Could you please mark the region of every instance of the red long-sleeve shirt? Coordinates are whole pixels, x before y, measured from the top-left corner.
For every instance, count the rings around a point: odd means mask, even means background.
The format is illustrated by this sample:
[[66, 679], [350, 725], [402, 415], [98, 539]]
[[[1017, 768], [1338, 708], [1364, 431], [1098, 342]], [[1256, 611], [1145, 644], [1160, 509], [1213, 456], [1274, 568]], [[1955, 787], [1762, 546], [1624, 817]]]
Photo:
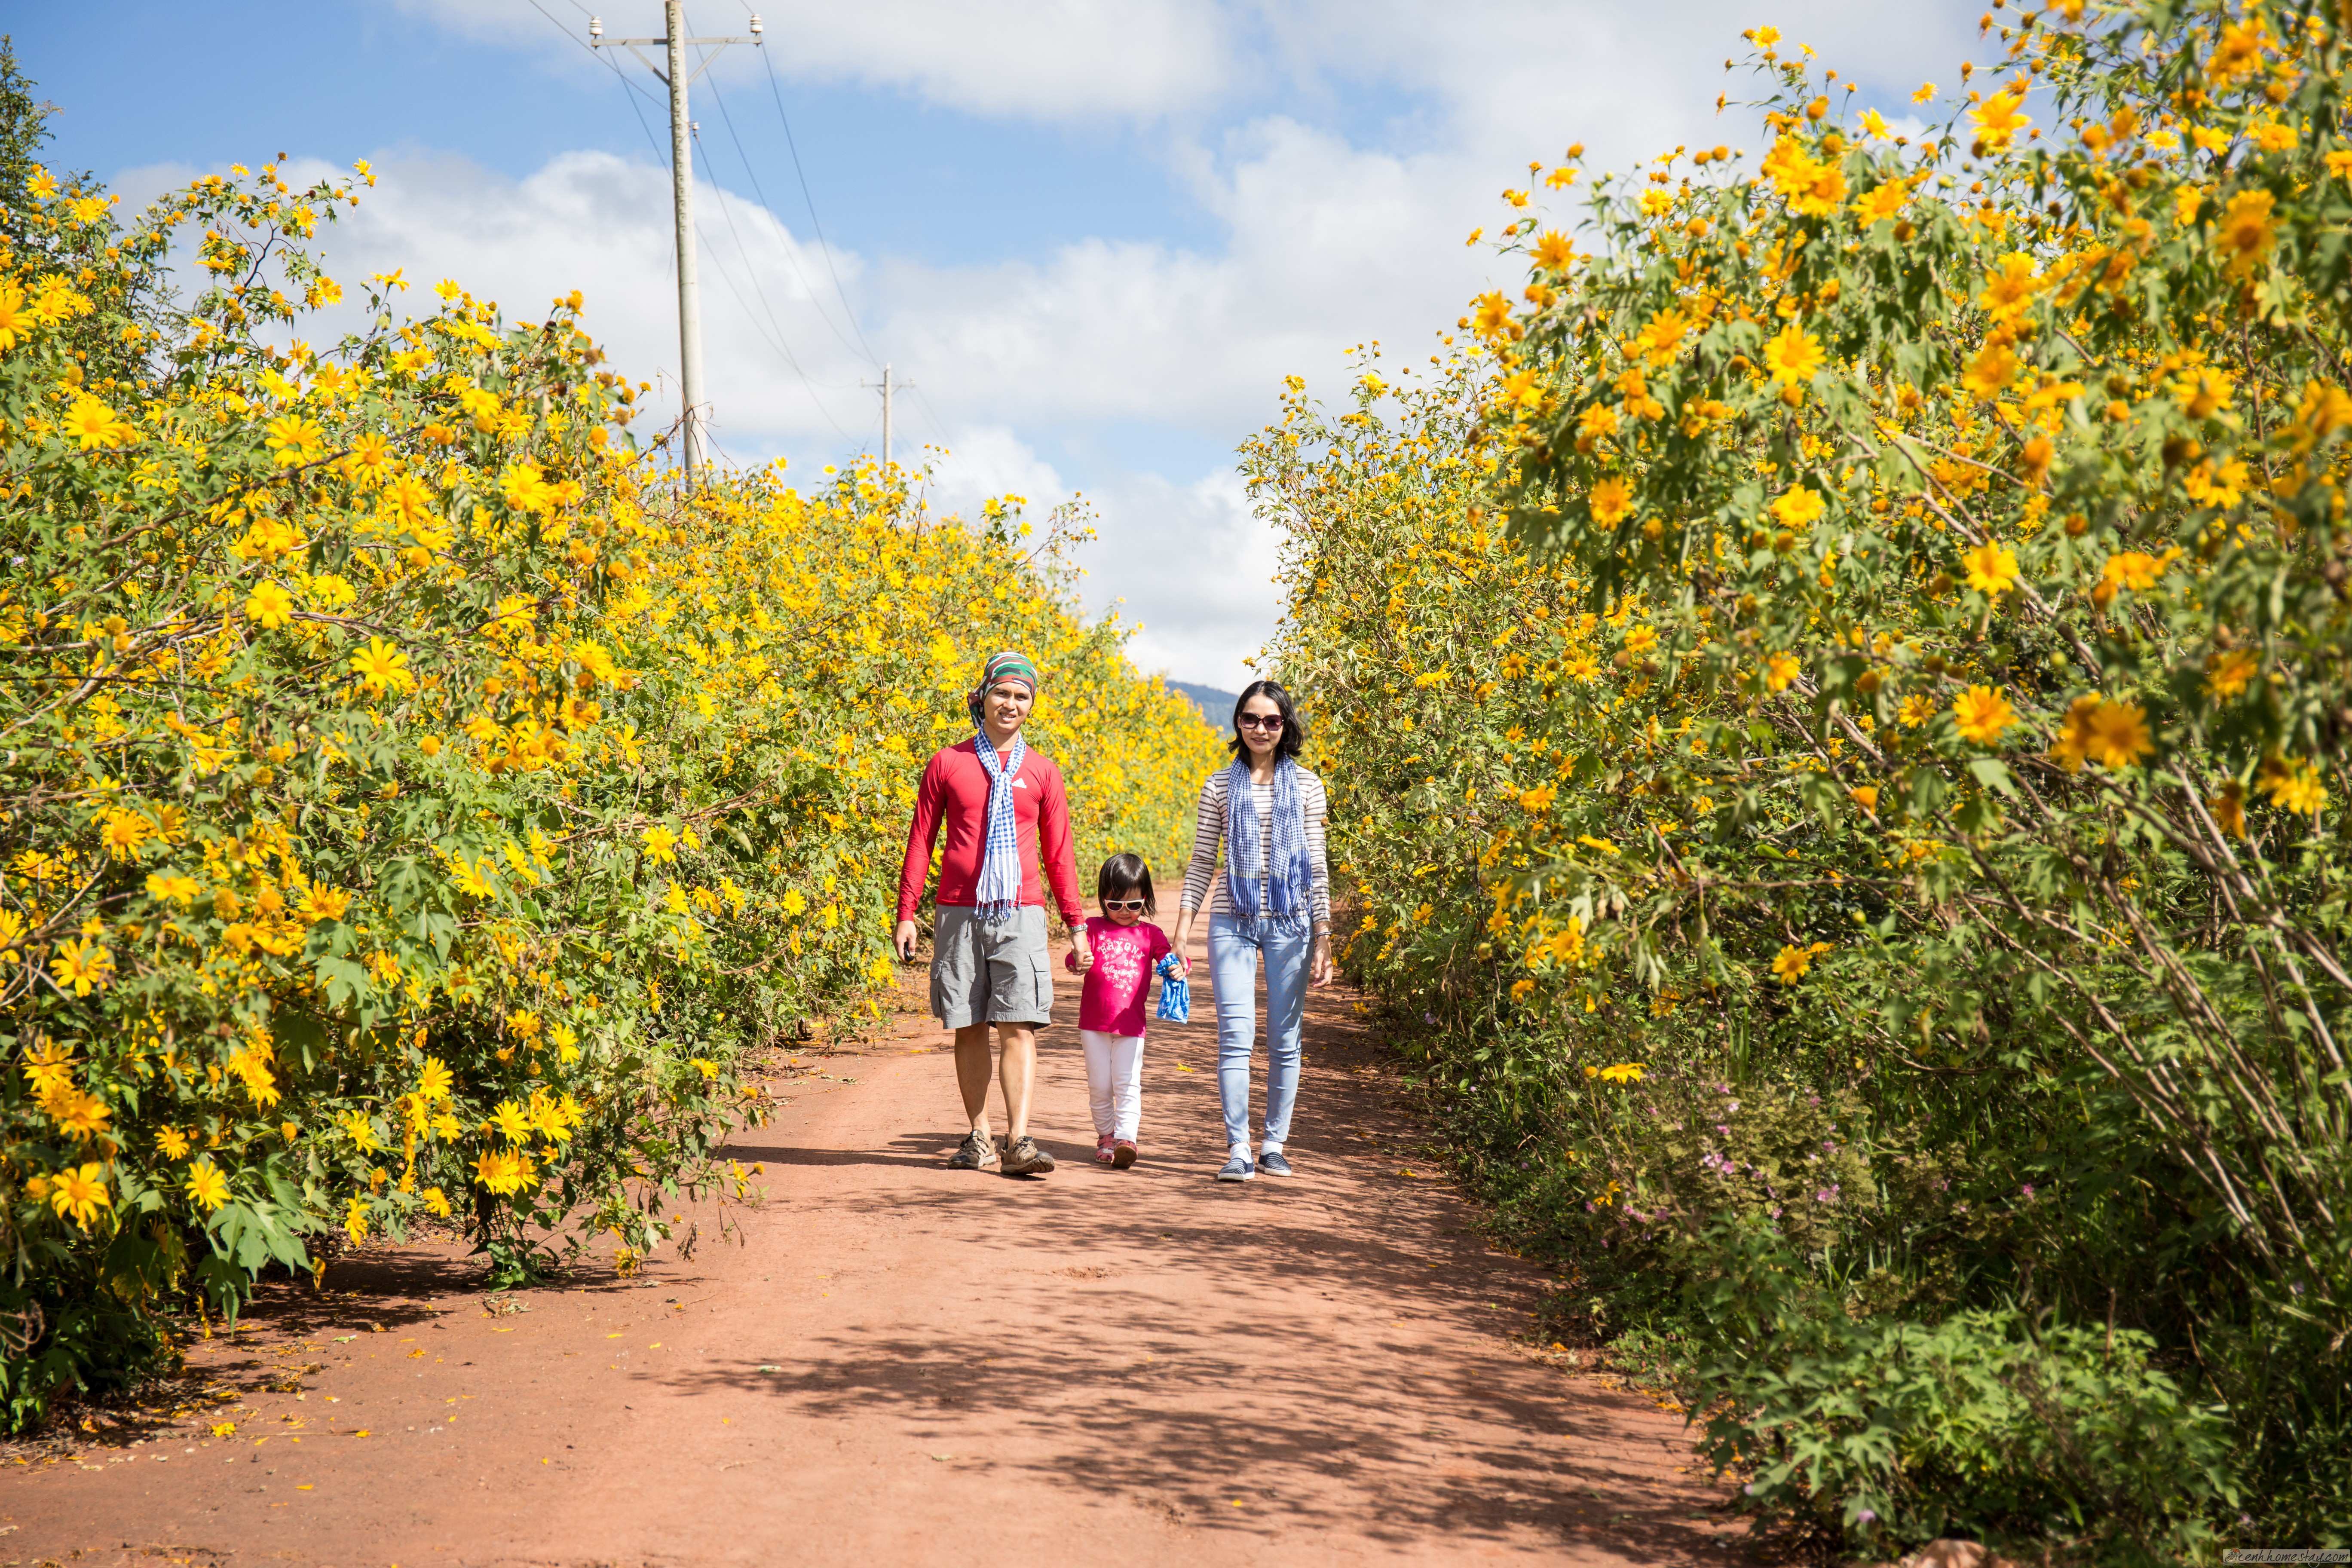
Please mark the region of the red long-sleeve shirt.
[[[990, 778], [978, 755], [976, 736], [937, 752], [927, 764], [920, 780], [899, 887], [898, 919], [911, 919], [921, 898], [934, 843], [943, 826], [946, 837], [935, 899], [942, 906], [972, 906], [978, 902], [977, 887], [985, 856]], [[1075, 845], [1062, 777], [1055, 764], [1034, 749], [1028, 752], [1012, 786], [1022, 878], [1020, 905], [1043, 907], [1046, 904], [1039, 875], [1040, 850], [1066, 925], [1076, 926], [1084, 917], [1074, 858]], [[999, 752], [1000, 767], [1010, 762], [1010, 750]]]

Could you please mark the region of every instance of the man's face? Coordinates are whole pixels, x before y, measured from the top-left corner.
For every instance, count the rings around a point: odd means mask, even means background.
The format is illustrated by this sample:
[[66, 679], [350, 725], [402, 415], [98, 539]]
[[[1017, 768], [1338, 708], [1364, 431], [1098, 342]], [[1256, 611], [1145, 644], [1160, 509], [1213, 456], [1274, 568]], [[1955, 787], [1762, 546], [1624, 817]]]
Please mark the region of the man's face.
[[1017, 731], [1029, 713], [1033, 704], [1033, 694], [1024, 682], [1003, 680], [992, 685], [982, 698], [983, 712], [991, 729], [1001, 735]]

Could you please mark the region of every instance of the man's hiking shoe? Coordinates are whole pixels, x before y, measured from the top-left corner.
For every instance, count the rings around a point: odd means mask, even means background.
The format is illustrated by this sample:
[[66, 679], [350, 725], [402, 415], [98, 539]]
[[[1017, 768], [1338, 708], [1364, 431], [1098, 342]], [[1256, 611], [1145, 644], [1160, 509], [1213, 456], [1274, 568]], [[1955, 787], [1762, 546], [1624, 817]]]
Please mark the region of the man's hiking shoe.
[[958, 1170], [984, 1170], [997, 1167], [1001, 1162], [993, 1139], [976, 1131], [969, 1131], [956, 1151], [947, 1161], [947, 1168]]
[[1257, 1173], [1256, 1167], [1246, 1154], [1236, 1153], [1217, 1172], [1215, 1179], [1220, 1182], [1247, 1182], [1255, 1179]]
[[1260, 1171], [1266, 1175], [1276, 1177], [1289, 1177], [1294, 1173], [1282, 1152], [1276, 1150], [1267, 1150], [1261, 1152], [1256, 1163]]
[[1038, 1147], [1032, 1137], [1025, 1135], [1009, 1143], [1003, 1161], [1003, 1173], [1007, 1175], [1044, 1174], [1051, 1172], [1056, 1167], [1054, 1157]]
[[1135, 1163], [1139, 1153], [1138, 1146], [1133, 1141], [1117, 1141], [1114, 1146], [1112, 1163], [1114, 1169], [1126, 1170]]

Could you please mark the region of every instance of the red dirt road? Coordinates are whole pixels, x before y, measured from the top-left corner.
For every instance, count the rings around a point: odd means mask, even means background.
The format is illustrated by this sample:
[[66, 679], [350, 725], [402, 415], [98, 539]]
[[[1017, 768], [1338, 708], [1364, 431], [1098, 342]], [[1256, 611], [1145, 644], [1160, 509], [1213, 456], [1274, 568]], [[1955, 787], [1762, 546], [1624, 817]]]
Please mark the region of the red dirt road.
[[1193, 1026], [1157, 1027], [1147, 1059], [1142, 1162], [1124, 1174], [1095, 1167], [1071, 985], [1045, 1039], [1033, 1130], [1063, 1166], [1043, 1180], [943, 1171], [939, 1162], [961, 1132], [950, 1055], [928, 1017], [777, 1088], [788, 1102], [770, 1126], [740, 1135], [740, 1157], [765, 1164], [765, 1205], [734, 1211], [745, 1245], [717, 1240], [710, 1212], [691, 1261], [662, 1254], [635, 1282], [599, 1275], [511, 1296], [511, 1311], [489, 1314], [473, 1267], [446, 1248], [382, 1247], [337, 1262], [325, 1289], [268, 1288], [240, 1332], [197, 1346], [190, 1363], [214, 1379], [217, 1409], [172, 1425], [110, 1428], [68, 1459], [36, 1460], [0, 1478], [0, 1563], [618, 1564], [772, 1563], [820, 1550], [884, 1565], [1081, 1561], [1107, 1552], [1131, 1564], [1676, 1563], [1737, 1561], [1717, 1490], [1694, 1471], [1679, 1419], [1600, 1380], [1541, 1363], [1519, 1346], [1541, 1276], [1480, 1243], [1468, 1205], [1436, 1180], [1343, 993], [1316, 998], [1292, 1153], [1297, 1178], [1220, 1187], [1212, 1005], [1198, 964]]

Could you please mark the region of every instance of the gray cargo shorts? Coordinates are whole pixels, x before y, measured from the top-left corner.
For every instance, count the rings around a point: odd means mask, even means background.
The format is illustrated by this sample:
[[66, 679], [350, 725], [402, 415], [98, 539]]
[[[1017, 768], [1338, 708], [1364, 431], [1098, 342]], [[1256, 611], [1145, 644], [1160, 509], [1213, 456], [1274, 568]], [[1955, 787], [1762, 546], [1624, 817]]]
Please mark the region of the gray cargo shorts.
[[930, 983], [930, 1009], [946, 1028], [954, 1030], [978, 1024], [1024, 1024], [1042, 1026], [1050, 1022], [1053, 1001], [1045, 911], [1042, 907], [1022, 906], [1008, 920], [983, 925], [969, 906], [940, 906], [937, 910]]

